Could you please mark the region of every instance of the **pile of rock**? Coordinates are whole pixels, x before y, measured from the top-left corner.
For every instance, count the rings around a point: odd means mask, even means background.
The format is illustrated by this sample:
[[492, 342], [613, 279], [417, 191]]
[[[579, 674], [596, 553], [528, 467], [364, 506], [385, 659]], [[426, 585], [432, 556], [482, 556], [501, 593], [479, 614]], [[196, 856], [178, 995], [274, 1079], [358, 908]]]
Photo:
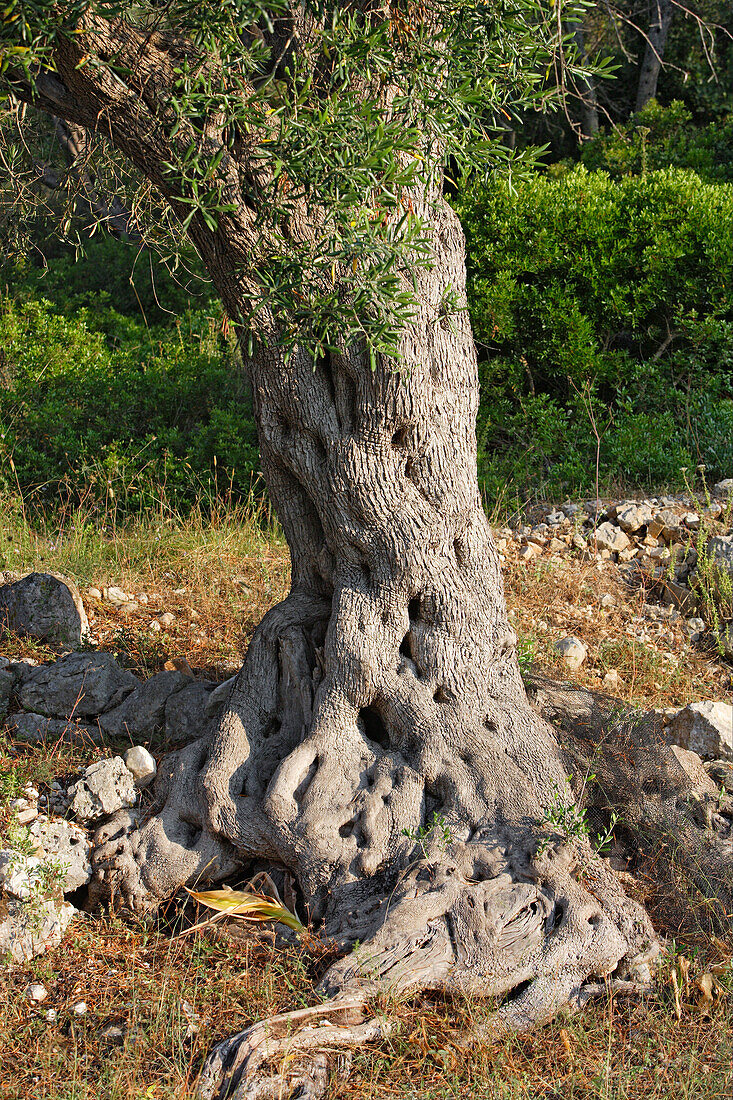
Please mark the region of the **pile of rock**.
[[[657, 590], [662, 605], [675, 609], [693, 624], [688, 633], [701, 635], [705, 629], [699, 595], [698, 547], [703, 539], [705, 557], [717, 570], [733, 579], [733, 528], [729, 527], [731, 511], [728, 502], [733, 495], [733, 478], [715, 485], [712, 499], [703, 506], [688, 496], [605, 502], [596, 500], [579, 503], [568, 501], [549, 510], [542, 521], [533, 524], [519, 523], [513, 528], [503, 528], [496, 533], [499, 550], [505, 552], [511, 543], [518, 544], [520, 560], [530, 562], [544, 555], [560, 556], [573, 553], [587, 560], [618, 563], [629, 580], [641, 581]], [[722, 624], [720, 639], [727, 656], [733, 657], [733, 623]], [[577, 656], [568, 650], [570, 663]]]

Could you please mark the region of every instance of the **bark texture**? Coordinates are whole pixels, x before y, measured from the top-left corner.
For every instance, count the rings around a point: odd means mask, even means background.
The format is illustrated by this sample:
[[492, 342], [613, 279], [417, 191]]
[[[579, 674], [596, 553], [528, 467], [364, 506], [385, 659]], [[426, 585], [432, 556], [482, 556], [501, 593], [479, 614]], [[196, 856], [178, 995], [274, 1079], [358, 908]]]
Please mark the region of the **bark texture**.
[[121, 815], [98, 836], [96, 871], [137, 910], [155, 903], [185, 882], [220, 878], [239, 862], [262, 856], [294, 873], [310, 917], [346, 951], [358, 940], [360, 947], [330, 968], [321, 986], [331, 997], [369, 997], [378, 989], [432, 988], [500, 996], [519, 990], [496, 1017], [504, 1027], [524, 1028], [580, 997], [585, 980], [640, 974], [655, 949], [654, 935], [642, 910], [625, 896], [615, 876], [584, 843], [542, 834], [549, 809], [571, 803], [562, 753], [552, 728], [530, 708], [523, 688], [503, 596], [499, 562], [478, 492], [474, 425], [478, 395], [477, 368], [467, 313], [443, 314], [445, 288], [464, 288], [463, 236], [455, 214], [441, 201], [433, 211], [437, 263], [419, 276], [420, 315], [404, 336], [401, 371], [381, 362], [374, 372], [355, 351], [316, 364], [295, 354], [285, 363], [275, 349], [258, 357], [252, 375], [264, 470], [292, 552], [292, 591], [259, 626], [217, 732], [168, 758], [168, 771], [158, 786], [162, 811], [139, 829]]

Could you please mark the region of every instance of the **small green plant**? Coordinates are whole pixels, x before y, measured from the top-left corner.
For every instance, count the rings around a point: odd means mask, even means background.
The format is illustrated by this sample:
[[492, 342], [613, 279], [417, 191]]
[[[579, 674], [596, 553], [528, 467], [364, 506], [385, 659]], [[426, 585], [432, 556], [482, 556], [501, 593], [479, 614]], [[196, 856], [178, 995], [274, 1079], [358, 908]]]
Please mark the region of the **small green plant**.
[[[700, 610], [712, 633], [719, 655], [724, 656], [727, 651], [727, 637], [728, 625], [733, 619], [733, 576], [720, 565], [709, 545], [712, 534], [712, 524], [701, 508], [701, 520], [696, 539], [696, 568], [689, 581], [690, 587], [700, 601]], [[702, 499], [709, 510], [712, 501], [705, 477], [705, 467], [701, 464], [698, 468], [702, 483]], [[733, 515], [733, 497], [729, 497], [720, 519], [726, 529], [730, 526]], [[687, 490], [692, 493], [686, 471], [683, 471]]]
[[421, 848], [423, 858], [428, 858], [427, 847], [429, 839], [437, 839], [440, 849], [445, 851], [453, 839], [450, 827], [444, 818], [434, 810], [431, 819], [424, 825], [417, 828], [404, 828], [401, 833]]
[[[543, 820], [542, 824], [567, 841], [576, 840], [588, 842], [599, 855], [608, 844], [618, 821], [618, 816], [615, 812], [611, 813], [609, 824], [602, 834], [593, 840], [585, 809], [581, 807], [580, 801], [587, 785], [596, 779], [595, 774], [591, 773], [584, 780], [580, 794], [576, 801], [572, 788], [572, 776], [567, 776], [563, 784], [555, 783], [553, 787], [553, 801]], [[543, 836], [536, 853], [541, 856], [549, 848], [552, 838], [552, 834]]]
[[537, 644], [535, 640], [531, 638], [521, 638], [517, 640], [516, 653], [520, 671], [522, 677], [531, 672], [533, 666], [537, 660]]

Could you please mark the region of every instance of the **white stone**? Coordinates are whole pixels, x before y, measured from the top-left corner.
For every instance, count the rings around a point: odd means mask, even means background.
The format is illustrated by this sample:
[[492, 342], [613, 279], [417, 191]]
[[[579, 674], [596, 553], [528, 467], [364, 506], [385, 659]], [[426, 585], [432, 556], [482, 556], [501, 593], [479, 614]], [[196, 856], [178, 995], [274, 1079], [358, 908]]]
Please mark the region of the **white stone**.
[[28, 899], [35, 893], [41, 878], [40, 868], [41, 860], [34, 856], [26, 855], [11, 849], [1, 849], [0, 854], [0, 886], [6, 894], [19, 899]]
[[74, 1004], [73, 1008], [73, 1012], [75, 1015], [80, 1017], [86, 1015], [87, 1011], [87, 1005], [85, 1001], [81, 1001]]
[[620, 675], [616, 669], [610, 669], [605, 674], [603, 678], [603, 683], [610, 687], [615, 687], [619, 685], [620, 681]]
[[159, 622], [161, 626], [165, 629], [169, 628], [175, 622], [176, 616], [170, 612], [166, 612], [159, 616]]
[[154, 758], [144, 746], [136, 745], [127, 750], [124, 757], [125, 764], [133, 776], [135, 784], [138, 788], [144, 788], [152, 782], [157, 772], [157, 766]]
[[52, 1023], [56, 1022], [58, 1015], [57, 1009], [49, 1008], [45, 1013], [45, 1018], [47, 1022]]
[[733, 496], [733, 478], [728, 478], [716, 483], [713, 489], [714, 494], [722, 497]]
[[91, 587], [87, 590], [87, 594], [91, 599], [102, 600], [102, 594], [101, 590], [95, 587]]
[[705, 759], [722, 759], [733, 760], [733, 705], [720, 701], [701, 701], [689, 705], [681, 710], [671, 722], [670, 727], [678, 745], [695, 752]]
[[98, 818], [111, 815], [120, 809], [133, 806], [137, 799], [137, 795], [132, 774], [121, 757], [115, 757], [89, 766], [78, 781], [69, 788], [70, 806], [71, 813], [82, 822], [93, 821]]
[[652, 521], [653, 517], [652, 509], [648, 506], [644, 505], [638, 505], [632, 501], [623, 505], [616, 510], [616, 523], [627, 533], [633, 533], [641, 528], [646, 526]]
[[92, 874], [91, 859], [91, 846], [84, 830], [74, 823], [61, 819], [50, 820], [46, 818], [36, 821], [31, 828], [30, 833], [31, 838], [44, 853], [46, 858], [50, 857], [61, 865], [64, 877], [62, 886], [64, 893], [70, 893], [89, 882]]
[[25, 995], [30, 1002], [41, 1003], [48, 997], [48, 992], [45, 987], [39, 983], [34, 983], [27, 986], [25, 990]]
[[113, 604], [120, 605], [127, 603], [131, 598], [130, 596], [117, 586], [111, 586], [105, 590], [106, 599]]
[[565, 663], [572, 669], [578, 669], [583, 663], [587, 656], [587, 649], [583, 642], [578, 638], [574, 636], [569, 636], [555, 643], [555, 648], [562, 658]]
[[59, 944], [76, 911], [69, 902], [58, 903], [52, 900], [30, 901], [9, 899], [0, 911], [0, 957], [7, 955], [16, 963], [24, 962]]
[[600, 603], [602, 608], [613, 608], [616, 604], [616, 599], [612, 594], [608, 593], [602, 596]]
[[610, 522], [606, 521], [599, 526], [595, 533], [598, 548], [602, 551], [616, 552], [627, 549], [630, 545], [630, 541], [621, 528], [616, 526]]

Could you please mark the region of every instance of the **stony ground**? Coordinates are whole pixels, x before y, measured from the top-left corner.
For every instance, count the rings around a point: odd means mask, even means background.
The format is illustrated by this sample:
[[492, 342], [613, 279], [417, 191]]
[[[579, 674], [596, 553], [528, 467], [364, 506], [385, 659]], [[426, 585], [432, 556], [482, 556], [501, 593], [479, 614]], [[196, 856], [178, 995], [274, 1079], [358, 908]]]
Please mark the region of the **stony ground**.
[[[57, 950], [5, 969], [0, 1007], [0, 1098], [189, 1097], [201, 1059], [213, 1042], [257, 1017], [307, 1003], [329, 956], [328, 944], [286, 945], [252, 934], [216, 935], [210, 930], [176, 938], [197, 916], [194, 906], [175, 901], [154, 929], [137, 928], [100, 915], [78, 914]], [[702, 537], [726, 538], [731, 514], [718, 500], [668, 499], [633, 503], [642, 515], [623, 515], [627, 501], [540, 506], [496, 533], [502, 555], [507, 596], [523, 666], [606, 692], [636, 706], [677, 709], [697, 699], [731, 700], [733, 666], [692, 577]], [[464, 1022], [487, 1011], [479, 1004], [404, 1003], [402, 1032], [382, 1046], [337, 1064], [333, 1097], [502, 1097], [724, 1097], [731, 1093], [731, 942], [712, 938], [703, 914], [665, 905], [664, 898], [652, 897], [654, 919], [668, 946], [657, 989], [641, 1003], [611, 998], [579, 1019], [558, 1021], [535, 1036], [459, 1056], [451, 1037]], [[59, 570], [77, 582], [89, 622], [88, 651], [114, 654], [116, 663], [143, 679], [167, 670], [210, 689], [232, 675], [263, 612], [288, 589], [288, 558], [282, 540], [244, 522], [194, 526], [161, 522], [143, 530], [98, 534], [77, 523], [39, 534], [20, 519], [8, 528], [0, 565], [7, 572]], [[0, 745], [0, 848], [18, 826], [12, 800], [24, 797], [43, 812], [90, 763], [126, 752], [131, 738], [109, 736], [101, 743], [52, 741], [30, 748], [7, 733]], [[0, 644], [0, 657], [43, 663], [59, 655], [45, 643], [6, 633]], [[154, 757], [165, 751], [160, 732], [146, 742]], [[666, 511], [656, 535], [652, 525]]]

